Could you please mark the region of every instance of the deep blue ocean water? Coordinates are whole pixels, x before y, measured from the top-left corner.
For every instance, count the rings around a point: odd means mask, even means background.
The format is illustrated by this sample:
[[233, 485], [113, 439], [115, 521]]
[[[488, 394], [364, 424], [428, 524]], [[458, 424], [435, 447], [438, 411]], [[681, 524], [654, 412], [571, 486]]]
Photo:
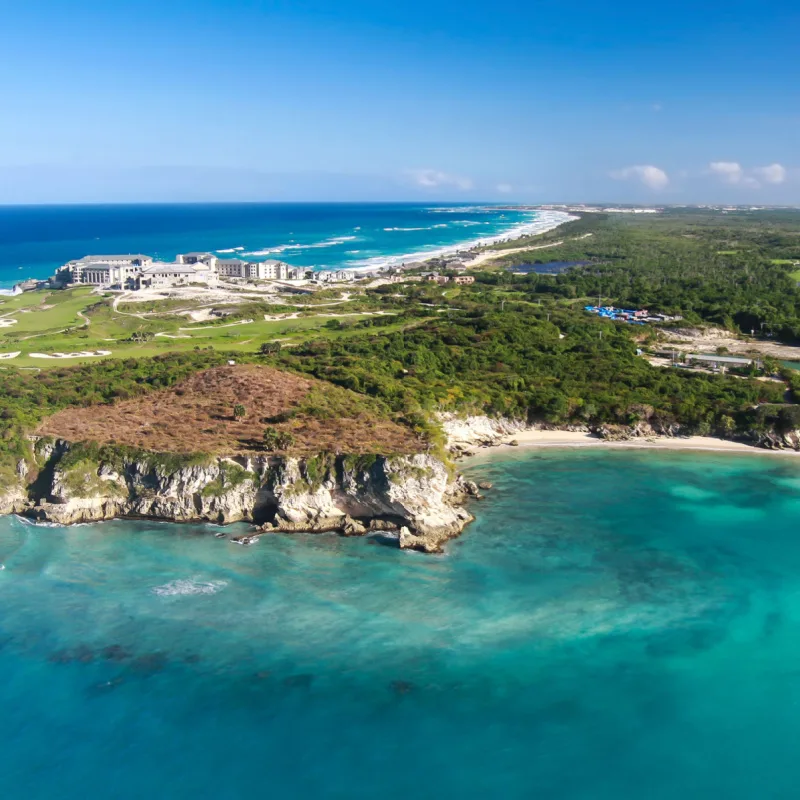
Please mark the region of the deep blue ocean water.
[[6, 517], [0, 524], [0, 787], [7, 798], [284, 798], [533, 797], [589, 800], [797, 798], [800, 711], [800, 463], [792, 459], [704, 454], [521, 450], [472, 465], [472, 476], [496, 482], [487, 499], [474, 505], [479, 520], [440, 557], [402, 552], [361, 539], [297, 535], [266, 538], [244, 549], [212, 537], [213, 527], [123, 521], [65, 529], [37, 527]]
[[536, 213], [490, 206], [468, 205], [455, 206], [396, 204], [293, 204], [202, 204], [74, 206], [0, 206], [0, 288], [8, 288], [25, 277], [46, 278], [68, 260], [91, 254], [145, 253], [166, 261], [185, 251], [211, 251], [227, 257], [237, 256], [257, 260], [277, 258], [295, 266], [326, 268], [381, 266], [409, 254], [429, 253], [461, 243], [504, 234], [536, 219]]

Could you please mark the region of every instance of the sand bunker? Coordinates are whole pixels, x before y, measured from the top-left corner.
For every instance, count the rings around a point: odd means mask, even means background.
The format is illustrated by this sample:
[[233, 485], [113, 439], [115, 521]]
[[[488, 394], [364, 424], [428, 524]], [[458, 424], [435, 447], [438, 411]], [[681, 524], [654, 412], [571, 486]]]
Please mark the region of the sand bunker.
[[0, 359], [11, 359], [15, 358], [20, 355], [20, 351], [15, 351], [17, 352], [1, 353], [0, 354]]
[[18, 322], [16, 319], [0, 318], [0, 328], [10, 327]]
[[29, 354], [31, 358], [53, 359], [65, 359], [91, 357], [98, 357], [111, 355], [112, 351], [102, 350], [95, 351], [84, 351], [69, 353], [54, 353], [50, 354], [36, 353], [31, 353]]

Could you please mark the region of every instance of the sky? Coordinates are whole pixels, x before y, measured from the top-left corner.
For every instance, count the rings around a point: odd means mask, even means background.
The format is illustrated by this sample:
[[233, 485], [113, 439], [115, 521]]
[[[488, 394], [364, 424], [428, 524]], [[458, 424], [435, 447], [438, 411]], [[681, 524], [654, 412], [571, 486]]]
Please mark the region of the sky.
[[0, 0], [0, 203], [196, 201], [377, 200], [800, 204], [800, 2], [724, 0], [519, 2], [318, 0], [24, 0]]

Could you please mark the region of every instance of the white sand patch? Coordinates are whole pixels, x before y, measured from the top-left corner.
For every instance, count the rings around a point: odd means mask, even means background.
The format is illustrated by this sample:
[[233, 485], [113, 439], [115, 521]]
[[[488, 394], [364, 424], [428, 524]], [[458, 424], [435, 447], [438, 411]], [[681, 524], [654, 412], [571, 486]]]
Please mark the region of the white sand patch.
[[0, 328], [10, 327], [17, 324], [18, 320], [14, 319], [4, 318], [0, 318]]
[[190, 331], [205, 330], [226, 328], [250, 324], [254, 323], [254, 319], [246, 319], [225, 324], [212, 326], [203, 326], [188, 328], [178, 328], [182, 331]]
[[95, 351], [84, 351], [69, 353], [54, 353], [50, 354], [36, 353], [31, 353], [29, 354], [31, 358], [51, 359], [65, 359], [91, 357], [99, 357], [111, 355], [113, 351], [101, 350]]
[[[554, 430], [522, 430], [502, 437], [499, 443], [506, 445], [513, 440], [517, 440], [519, 448], [534, 447], [589, 447], [609, 449], [650, 449], [748, 453], [758, 455], [781, 455], [799, 457], [800, 453], [792, 450], [770, 450], [741, 442], [701, 436], [679, 437], [663, 437], [659, 436], [621, 441], [606, 441], [589, 433]], [[509, 451], [508, 447], [480, 449], [480, 455]]]
[[0, 353], [0, 359], [12, 359], [18, 357], [22, 351], [15, 351], [17, 352]]
[[175, 334], [176, 335], [161, 332], [155, 334], [155, 337], [161, 337], [171, 339], [188, 339], [193, 338], [189, 335], [185, 335]]
[[269, 321], [278, 321], [294, 319], [298, 318], [301, 312], [295, 312], [290, 314], [276, 315], [264, 315], [264, 320]]

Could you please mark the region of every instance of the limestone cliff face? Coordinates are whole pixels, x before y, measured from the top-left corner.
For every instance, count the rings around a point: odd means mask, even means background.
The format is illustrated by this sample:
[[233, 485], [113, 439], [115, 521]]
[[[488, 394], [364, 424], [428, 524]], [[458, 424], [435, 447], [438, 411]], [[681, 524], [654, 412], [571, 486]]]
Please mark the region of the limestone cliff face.
[[460, 416], [450, 413], [443, 413], [438, 416], [447, 439], [448, 448], [455, 452], [468, 450], [473, 447], [492, 446], [499, 444], [504, 438], [510, 435], [531, 428], [525, 420], [499, 417], [495, 418], [483, 415]]
[[473, 517], [460, 505], [472, 487], [452, 477], [446, 465], [431, 455], [421, 454], [405, 456], [334, 456], [326, 454], [306, 459], [275, 457], [205, 459], [199, 462], [179, 457], [116, 453], [111, 448], [96, 452], [61, 441], [38, 447], [39, 477], [30, 487], [31, 501], [21, 487], [4, 505], [0, 495], [0, 509], [22, 513], [39, 520], [68, 524], [124, 517], [141, 517], [180, 521], [208, 521], [223, 524], [246, 520], [260, 525], [259, 531], [338, 531], [356, 535], [378, 529], [397, 531], [407, 527], [409, 535], [396, 538], [404, 546], [437, 551], [443, 541], [458, 534]]
[[0, 515], [19, 513], [25, 510], [28, 505], [27, 493], [24, 486], [20, 483], [16, 483], [13, 485], [0, 488]]

